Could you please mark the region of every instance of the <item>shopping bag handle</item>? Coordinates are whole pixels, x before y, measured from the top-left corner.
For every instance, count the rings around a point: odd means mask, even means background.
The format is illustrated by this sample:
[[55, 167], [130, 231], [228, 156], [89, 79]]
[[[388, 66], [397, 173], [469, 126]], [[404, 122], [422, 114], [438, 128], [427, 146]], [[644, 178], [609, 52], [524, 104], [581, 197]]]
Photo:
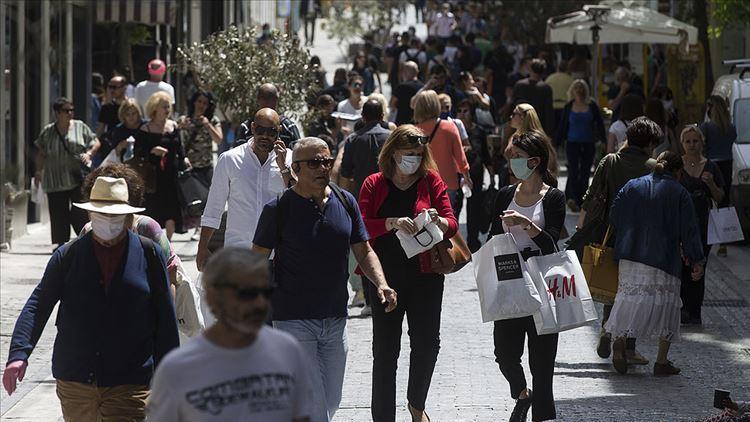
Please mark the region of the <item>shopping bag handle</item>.
[[610, 238], [612, 226], [610, 225], [608, 225], [604, 238], [601, 245], [603, 248], [606, 247], [607, 243]]

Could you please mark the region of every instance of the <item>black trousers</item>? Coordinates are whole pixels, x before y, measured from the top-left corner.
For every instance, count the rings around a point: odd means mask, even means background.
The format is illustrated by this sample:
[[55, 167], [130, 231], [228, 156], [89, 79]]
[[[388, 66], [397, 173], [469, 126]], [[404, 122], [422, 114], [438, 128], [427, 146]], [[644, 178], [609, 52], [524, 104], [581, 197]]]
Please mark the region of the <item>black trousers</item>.
[[558, 340], [558, 334], [537, 335], [533, 316], [514, 319], [495, 321], [493, 333], [495, 348], [494, 352], [501, 371], [510, 385], [511, 398], [517, 399], [522, 391], [527, 387], [527, 383], [521, 361], [524, 349], [524, 339], [528, 338], [529, 362], [532, 378], [532, 420], [537, 421], [556, 419], [556, 412], [553, 394], [553, 379]]
[[470, 173], [473, 185], [471, 197], [467, 199], [467, 244], [472, 251], [478, 250], [481, 245], [479, 238], [482, 215], [483, 193], [482, 189], [484, 173], [484, 166], [480, 164], [471, 168]]
[[55, 192], [47, 192], [48, 206], [51, 229], [51, 243], [59, 245], [66, 243], [70, 238], [70, 227], [72, 226], [76, 234], [79, 234], [83, 227], [89, 220], [87, 212], [79, 208], [72, 206], [72, 202], [83, 203], [83, 198], [80, 186], [78, 186], [73, 189], [67, 191]]
[[580, 206], [583, 201], [583, 197], [588, 187], [591, 170], [595, 153], [595, 146], [594, 142], [585, 143], [583, 142], [566, 142], [566, 148], [568, 175], [568, 179], [565, 190], [566, 198], [572, 199]]
[[444, 276], [437, 274], [423, 274], [408, 276], [395, 277], [387, 272], [389, 285], [398, 292], [398, 307], [393, 311], [385, 314], [385, 308], [377, 299], [375, 287], [369, 282], [366, 286], [371, 297], [373, 328], [373, 361], [371, 410], [373, 421], [395, 421], [396, 405], [396, 379], [397, 363], [400, 352], [403, 319], [406, 314], [411, 349], [407, 395], [408, 402], [415, 408], [421, 410], [425, 409], [425, 404], [440, 347], [440, 322], [444, 281]]
[[723, 199], [719, 205], [720, 207], [724, 207], [729, 206], [730, 202], [730, 194], [732, 177], [732, 173], [733, 159], [727, 160], [715, 161], [722, 175], [723, 180], [724, 184], [723, 189], [725, 194]]
[[315, 26], [316, 18], [313, 16], [304, 16], [303, 21], [304, 27], [305, 43], [310, 45], [314, 42], [315, 32]]
[[[691, 318], [701, 318], [701, 311], [705, 290], [705, 271], [701, 278], [696, 281], [692, 280], [692, 266], [683, 265], [681, 281], [681, 297], [683, 304], [683, 310], [687, 311]], [[708, 258], [711, 247], [710, 245], [704, 245], [704, 256]]]

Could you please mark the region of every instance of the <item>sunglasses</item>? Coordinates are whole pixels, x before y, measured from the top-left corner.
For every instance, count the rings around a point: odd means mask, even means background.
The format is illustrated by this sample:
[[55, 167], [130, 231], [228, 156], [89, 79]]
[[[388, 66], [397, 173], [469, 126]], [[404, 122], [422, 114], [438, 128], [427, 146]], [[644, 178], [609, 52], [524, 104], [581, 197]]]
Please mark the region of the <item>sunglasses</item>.
[[352, 88], [353, 88], [357, 89], [362, 87], [362, 84], [357, 82], [352, 84]]
[[319, 159], [302, 160], [294, 161], [294, 163], [306, 163], [309, 169], [317, 169], [322, 166], [328, 168], [328, 169], [332, 168], [333, 164], [336, 160], [333, 158], [317, 158]]
[[217, 283], [212, 286], [221, 289], [229, 289], [233, 290], [235, 294], [239, 299], [244, 300], [254, 300], [260, 295], [264, 296], [264, 298], [269, 299], [273, 292], [273, 287], [260, 288], [258, 287], [242, 287], [235, 284], [229, 283]]
[[268, 136], [276, 137], [278, 134], [278, 130], [274, 127], [266, 127], [258, 125], [255, 125], [254, 130], [253, 130], [255, 135]]
[[428, 136], [416, 135], [410, 134], [406, 136], [407, 141], [411, 144], [414, 144], [425, 145], [429, 143], [430, 139]]

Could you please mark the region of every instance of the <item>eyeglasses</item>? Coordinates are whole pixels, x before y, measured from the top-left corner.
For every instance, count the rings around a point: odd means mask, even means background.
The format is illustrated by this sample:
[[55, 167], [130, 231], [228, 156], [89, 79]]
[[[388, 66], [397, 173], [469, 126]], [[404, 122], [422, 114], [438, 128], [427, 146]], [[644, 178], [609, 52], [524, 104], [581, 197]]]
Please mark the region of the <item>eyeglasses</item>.
[[357, 82], [352, 84], [352, 88], [353, 88], [357, 89], [362, 87], [362, 84]]
[[255, 287], [242, 287], [235, 284], [229, 283], [217, 283], [212, 286], [219, 289], [229, 289], [233, 290], [235, 294], [239, 299], [244, 300], [254, 300], [260, 295], [264, 296], [266, 299], [270, 298], [273, 292], [273, 287], [267, 287], [263, 288]]
[[332, 168], [335, 158], [321, 158], [306, 160], [302, 160], [294, 161], [294, 163], [306, 163], [309, 169], [317, 169], [322, 166], [328, 168], [328, 169]]
[[430, 139], [428, 136], [416, 135], [410, 134], [406, 136], [407, 141], [411, 144], [414, 144], [425, 145], [429, 143]]
[[254, 126], [253, 133], [256, 135], [266, 136], [270, 136], [274, 137], [278, 136], [278, 131], [279, 130], [274, 127], [267, 127], [255, 124], [257, 125]]

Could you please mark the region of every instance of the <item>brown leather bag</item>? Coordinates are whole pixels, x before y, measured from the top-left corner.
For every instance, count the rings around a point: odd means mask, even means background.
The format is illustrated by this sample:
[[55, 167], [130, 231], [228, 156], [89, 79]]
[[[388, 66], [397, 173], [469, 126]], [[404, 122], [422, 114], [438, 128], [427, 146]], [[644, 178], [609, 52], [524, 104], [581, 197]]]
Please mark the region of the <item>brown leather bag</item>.
[[454, 236], [449, 239], [445, 239], [438, 243], [429, 251], [430, 257], [431, 270], [435, 273], [446, 274], [454, 273], [462, 268], [471, 261], [471, 253], [465, 241], [458, 231]]
[[137, 156], [125, 162], [125, 164], [135, 171], [143, 180], [145, 192], [151, 194], [156, 192], [156, 167], [146, 158]]

